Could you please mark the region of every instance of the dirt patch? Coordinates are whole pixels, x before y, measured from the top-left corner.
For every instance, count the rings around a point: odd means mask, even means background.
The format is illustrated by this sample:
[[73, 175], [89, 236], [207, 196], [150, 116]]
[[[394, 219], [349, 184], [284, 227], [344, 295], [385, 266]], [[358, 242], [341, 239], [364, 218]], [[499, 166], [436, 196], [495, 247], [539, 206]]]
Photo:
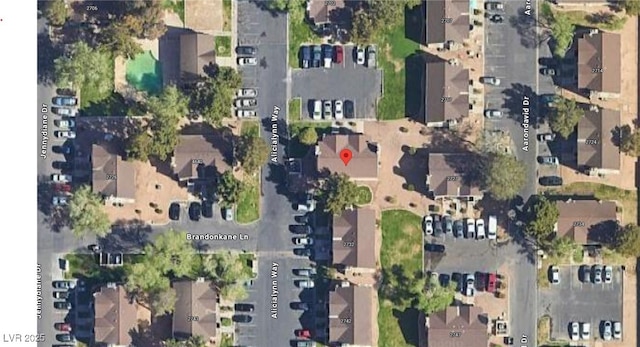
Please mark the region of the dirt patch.
[[383, 50], [387, 61], [393, 65], [394, 67], [394, 71], [397, 72], [401, 72], [404, 68], [404, 63], [396, 60], [392, 55], [391, 52], [391, 46], [388, 44], [386, 44]]
[[220, 32], [223, 30], [224, 18], [224, 13], [222, 0], [201, 0], [197, 1], [184, 1], [185, 11], [184, 19], [185, 23], [185, 27], [201, 32], [212, 35]]

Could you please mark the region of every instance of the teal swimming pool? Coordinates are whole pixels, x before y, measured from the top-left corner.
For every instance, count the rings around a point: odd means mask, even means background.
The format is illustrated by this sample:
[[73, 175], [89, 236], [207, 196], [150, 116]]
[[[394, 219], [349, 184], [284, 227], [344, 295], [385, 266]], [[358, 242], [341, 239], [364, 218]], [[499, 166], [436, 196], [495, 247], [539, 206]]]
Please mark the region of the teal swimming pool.
[[161, 63], [153, 57], [150, 51], [146, 51], [127, 61], [126, 66], [126, 79], [129, 84], [139, 90], [148, 92], [150, 94], [158, 94], [162, 89], [162, 70]]

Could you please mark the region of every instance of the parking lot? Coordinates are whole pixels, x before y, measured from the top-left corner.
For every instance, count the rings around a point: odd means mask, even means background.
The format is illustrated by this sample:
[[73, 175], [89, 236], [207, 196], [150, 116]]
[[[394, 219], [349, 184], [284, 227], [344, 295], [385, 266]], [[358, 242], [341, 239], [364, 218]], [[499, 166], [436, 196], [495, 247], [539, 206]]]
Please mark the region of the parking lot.
[[[344, 46], [344, 58], [341, 64], [333, 63], [331, 68], [293, 69], [292, 74], [291, 98], [301, 98], [303, 108], [302, 115], [311, 118], [313, 100], [343, 100], [345, 104], [345, 118], [376, 119], [376, 110], [377, 100], [381, 97], [382, 85], [382, 71], [378, 69], [357, 65], [354, 59], [354, 46]], [[349, 112], [348, 101], [353, 102], [353, 112]]]
[[500, 248], [496, 241], [487, 239], [481, 240], [462, 238], [457, 238], [449, 234], [443, 237], [435, 237], [429, 236], [424, 240], [429, 243], [444, 245], [445, 247], [444, 253], [425, 251], [424, 263], [426, 271], [435, 271], [439, 273], [473, 273], [477, 271], [486, 272], [496, 272], [501, 263]]
[[618, 267], [613, 267], [612, 283], [603, 283], [597, 284], [589, 282], [581, 282], [579, 275], [579, 265], [559, 267], [560, 283], [550, 284], [548, 288], [541, 288], [539, 292], [539, 310], [540, 316], [547, 314], [551, 317], [551, 339], [569, 340], [568, 330], [571, 322], [591, 322], [591, 337], [601, 339], [600, 330], [601, 322], [605, 320], [616, 321], [622, 321], [622, 269]]

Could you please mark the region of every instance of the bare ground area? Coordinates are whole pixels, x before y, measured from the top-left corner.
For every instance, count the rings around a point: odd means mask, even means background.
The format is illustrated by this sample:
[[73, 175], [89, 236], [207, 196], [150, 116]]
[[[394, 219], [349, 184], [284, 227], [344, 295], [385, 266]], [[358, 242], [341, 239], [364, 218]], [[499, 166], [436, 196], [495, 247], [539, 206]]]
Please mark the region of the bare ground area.
[[198, 1], [185, 1], [185, 7], [184, 11], [185, 27], [192, 29], [196, 31], [212, 35], [223, 30], [224, 17], [222, 0], [200, 0]]

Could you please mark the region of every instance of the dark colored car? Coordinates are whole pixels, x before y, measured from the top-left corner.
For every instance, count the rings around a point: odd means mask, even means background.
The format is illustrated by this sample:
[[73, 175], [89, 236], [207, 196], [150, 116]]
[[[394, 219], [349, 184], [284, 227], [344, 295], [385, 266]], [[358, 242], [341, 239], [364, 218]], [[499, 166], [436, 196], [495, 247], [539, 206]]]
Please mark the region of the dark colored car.
[[54, 184], [53, 187], [54, 191], [57, 192], [70, 192], [71, 190], [71, 185], [69, 184]]
[[244, 312], [253, 312], [254, 310], [254, 305], [252, 304], [247, 304], [239, 303], [234, 305], [234, 309], [235, 311]]
[[443, 218], [443, 225], [445, 232], [446, 233], [453, 234], [453, 222], [452, 218], [448, 215], [445, 215]]
[[201, 216], [202, 206], [199, 202], [192, 202], [189, 207], [189, 216], [191, 220], [195, 221], [199, 221]]
[[334, 51], [334, 59], [335, 63], [340, 64], [343, 62], [343, 55], [344, 57], [343, 47], [339, 45], [336, 45]]
[[556, 74], [556, 70], [554, 68], [550, 68], [546, 67], [548, 68], [542, 68], [540, 72], [541, 72], [542, 75], [547, 76], [555, 76]]
[[54, 169], [63, 170], [72, 170], [73, 168], [73, 167], [72, 163], [64, 161], [54, 161], [53, 163], [52, 161], [52, 166]]
[[71, 310], [72, 308], [72, 307], [71, 303], [64, 301], [57, 301], [53, 303], [54, 308], [60, 310]]
[[580, 275], [582, 282], [591, 282], [591, 269], [590, 267], [586, 265], [582, 265], [580, 268]]
[[296, 223], [297, 222], [301, 224], [305, 224], [309, 223], [309, 216], [307, 215], [298, 215], [300, 216], [295, 216]]
[[322, 56], [321, 46], [314, 46], [312, 47], [313, 51], [312, 66], [317, 68], [321, 66]]
[[491, 293], [495, 292], [497, 284], [497, 275], [494, 273], [489, 273], [487, 277], [487, 282], [486, 291]]
[[237, 314], [232, 317], [232, 320], [237, 323], [249, 323], [253, 320], [251, 316], [242, 314]]
[[56, 337], [57, 340], [61, 342], [75, 342], [75, 337], [74, 337], [70, 334], [57, 334]]
[[290, 228], [291, 232], [295, 234], [308, 235], [312, 233], [312, 229], [310, 226], [306, 225], [291, 225]]
[[170, 219], [175, 221], [179, 220], [180, 216], [180, 205], [177, 203], [171, 203], [169, 209], [169, 217]]
[[454, 223], [454, 229], [456, 237], [460, 238], [464, 238], [464, 225], [462, 220], [456, 220]]
[[311, 55], [311, 50], [309, 46], [302, 46], [301, 49], [301, 54], [302, 68], [306, 69], [310, 67]]
[[503, 16], [498, 14], [495, 14], [489, 17], [490, 21], [497, 24], [500, 24], [504, 22], [504, 18]]
[[212, 218], [213, 216], [213, 202], [209, 200], [205, 200], [202, 204], [202, 216], [206, 218]]
[[560, 186], [564, 183], [563, 182], [562, 178], [557, 176], [543, 176], [545, 177], [540, 177], [539, 180], [540, 185], [545, 186]]
[[251, 56], [255, 56], [257, 52], [257, 51], [256, 47], [250, 46], [238, 46], [236, 49], [236, 53], [239, 55]]
[[53, 297], [57, 299], [65, 300], [69, 298], [69, 292], [63, 291], [57, 291], [53, 292]]
[[294, 250], [294, 254], [299, 255], [297, 256], [311, 257], [312, 253], [310, 249], [306, 248], [297, 248], [295, 249]]
[[435, 214], [434, 216], [433, 214], [434, 233], [434, 236], [441, 236], [443, 232], [442, 220], [440, 215]]
[[444, 253], [445, 251], [445, 247], [444, 245], [429, 243], [428, 242], [425, 246], [425, 250], [429, 252], [440, 253]]

